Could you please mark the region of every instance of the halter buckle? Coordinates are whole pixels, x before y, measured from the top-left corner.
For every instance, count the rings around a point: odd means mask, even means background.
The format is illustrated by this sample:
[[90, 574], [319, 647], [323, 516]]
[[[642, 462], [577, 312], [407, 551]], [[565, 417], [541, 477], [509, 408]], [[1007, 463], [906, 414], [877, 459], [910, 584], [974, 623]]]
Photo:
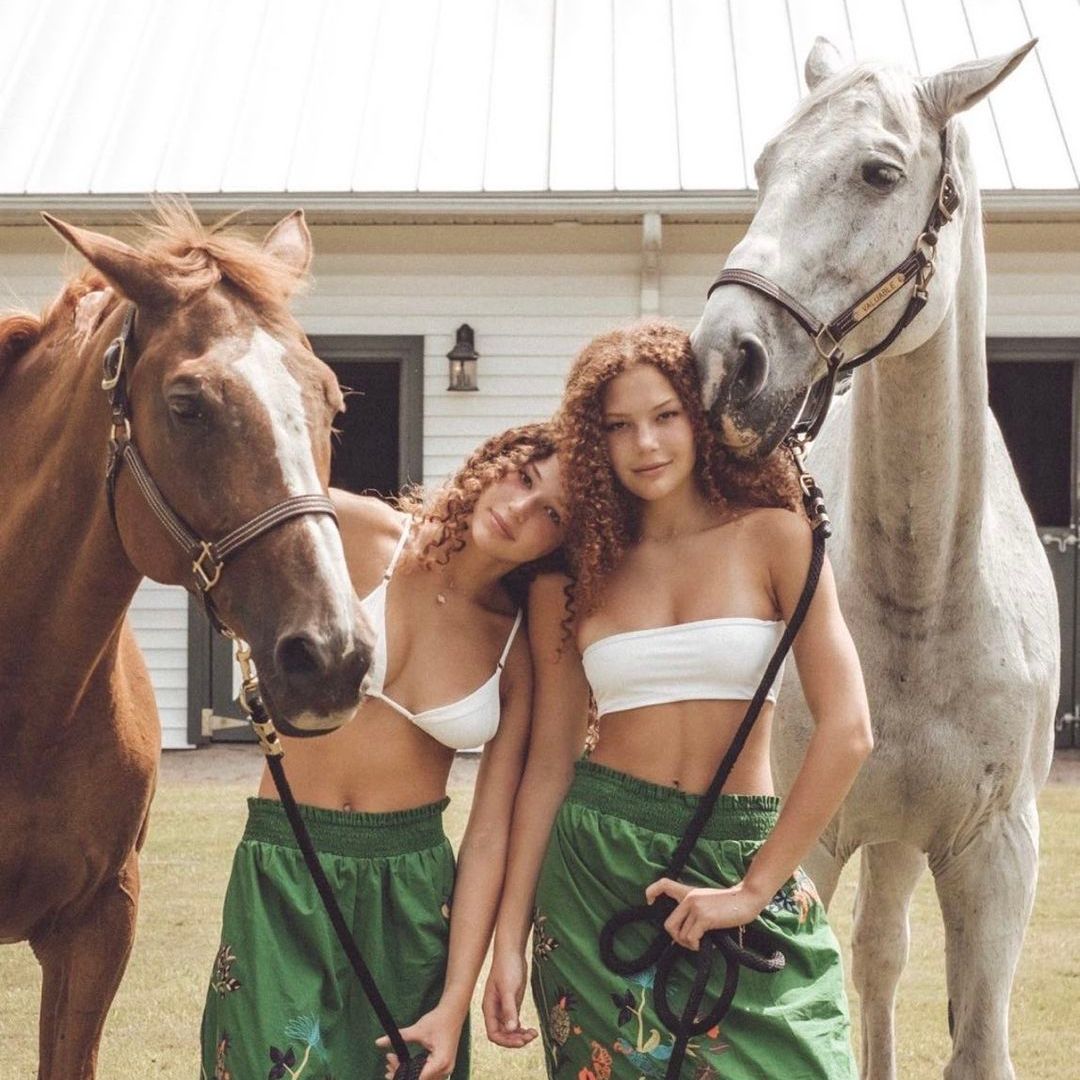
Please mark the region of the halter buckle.
[[104, 375], [101, 384], [101, 388], [106, 391], [112, 391], [117, 386], [122, 373], [126, 350], [126, 342], [124, 336], [117, 336], [108, 346], [104, 355], [103, 362]]
[[943, 224], [951, 221], [959, 202], [955, 184], [950, 174], [946, 171], [942, 177], [937, 199], [936, 208], [942, 219]]
[[820, 355], [831, 365], [842, 360], [842, 354], [839, 343], [830, 332], [828, 325], [824, 325], [818, 333], [813, 338], [815, 346]]
[[[218, 583], [223, 567], [223, 563], [217, 560], [214, 555], [211, 544], [205, 541], [201, 541], [201, 549], [199, 554], [193, 561], [192, 566], [193, 572], [196, 577], [198, 586], [203, 593], [207, 593]], [[207, 559], [211, 562], [212, 574], [208, 572], [204, 564]]]

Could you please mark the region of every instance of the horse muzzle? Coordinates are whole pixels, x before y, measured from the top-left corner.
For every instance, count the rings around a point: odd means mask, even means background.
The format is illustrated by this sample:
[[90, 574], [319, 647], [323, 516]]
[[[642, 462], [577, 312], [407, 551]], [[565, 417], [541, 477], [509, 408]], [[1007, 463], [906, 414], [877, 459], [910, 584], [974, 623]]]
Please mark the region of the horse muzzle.
[[256, 662], [267, 707], [275, 724], [283, 734], [300, 737], [324, 734], [338, 729], [352, 718], [361, 700], [361, 685], [370, 665], [372, 648], [365, 642], [354, 640], [349, 648], [335, 635], [307, 628], [283, 632], [274, 643], [269, 660], [260, 665], [256, 649]]

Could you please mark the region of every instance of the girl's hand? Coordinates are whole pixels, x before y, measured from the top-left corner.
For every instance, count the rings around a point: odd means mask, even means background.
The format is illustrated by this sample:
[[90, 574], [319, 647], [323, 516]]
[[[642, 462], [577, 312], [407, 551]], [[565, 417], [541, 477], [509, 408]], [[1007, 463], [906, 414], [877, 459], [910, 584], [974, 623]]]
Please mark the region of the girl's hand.
[[[413, 1024], [400, 1030], [405, 1042], [422, 1046], [428, 1052], [428, 1058], [420, 1075], [420, 1080], [445, 1080], [453, 1070], [464, 1020], [461, 1016], [452, 1015], [449, 1010], [437, 1006]], [[385, 1075], [387, 1080], [391, 1080], [399, 1065], [399, 1058], [390, 1048], [389, 1036], [383, 1036], [376, 1040], [376, 1045], [387, 1051], [387, 1067]]]
[[498, 951], [494, 954], [483, 997], [482, 1008], [487, 1036], [490, 1041], [500, 1046], [511, 1048], [522, 1048], [538, 1036], [536, 1029], [522, 1028], [520, 1020], [520, 1008], [524, 995], [527, 972], [524, 956], [511, 950]]
[[703, 934], [711, 930], [733, 928], [746, 925], [755, 919], [766, 904], [741, 882], [730, 888], [697, 888], [663, 877], [647, 887], [645, 894], [647, 902], [651, 904], [660, 896], [669, 896], [677, 902], [677, 907], [664, 923], [664, 928], [676, 943], [692, 951], [698, 951]]

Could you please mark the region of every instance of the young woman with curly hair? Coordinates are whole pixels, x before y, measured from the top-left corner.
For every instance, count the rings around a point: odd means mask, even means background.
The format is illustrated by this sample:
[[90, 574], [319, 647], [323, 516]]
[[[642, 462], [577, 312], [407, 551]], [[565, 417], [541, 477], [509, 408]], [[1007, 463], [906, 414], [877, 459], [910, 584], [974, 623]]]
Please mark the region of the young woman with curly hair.
[[[566, 514], [552, 429], [532, 423], [487, 440], [447, 484], [432, 495], [412, 494], [393, 507], [376, 499], [332, 490], [352, 582], [377, 636], [364, 699], [351, 723], [317, 739], [286, 739], [285, 772], [346, 919], [404, 1036], [430, 1052], [421, 1080], [468, 1076], [468, 1007], [492, 929], [503, 875], [513, 797], [523, 768], [529, 726], [531, 667], [525, 635], [518, 633], [530, 573], [557, 563]], [[235, 857], [224, 905], [222, 938], [208, 990], [202, 1028], [204, 1077], [324, 1076], [374, 1078], [397, 1064], [377, 1042], [381, 1028], [335, 936], [266, 771]], [[485, 745], [457, 868], [442, 826], [448, 776], [455, 750]]]
[[[483, 1010], [490, 1039], [505, 1046], [524, 1046], [537, 1032], [522, 1029], [518, 1017], [526, 976], [524, 951], [531, 924], [533, 939], [532, 987], [540, 1018], [549, 1075], [588, 1079], [665, 1077], [675, 1040], [655, 1012], [653, 968], [631, 976], [613, 975], [601, 957], [597, 936], [613, 914], [666, 895], [678, 904], [663, 926], [675, 943], [696, 951], [705, 931], [760, 923], [782, 946], [788, 966], [776, 975], [743, 970], [733, 1005], [717, 1027], [692, 1039], [679, 1076], [843, 1080], [854, 1076], [839, 952], [812, 885], [797, 867], [837, 810], [872, 743], [859, 663], [838, 606], [828, 565], [792, 651], [818, 726], [796, 783], [780, 811], [769, 764], [772, 691], [678, 882], [662, 875], [733, 737], [804, 586], [811, 549], [811, 528], [799, 509], [795, 474], [783, 450], [758, 467], [730, 461], [709, 433], [687, 335], [669, 323], [653, 322], [603, 335], [580, 352], [568, 377], [561, 412], [563, 478], [571, 514], [566, 548], [577, 579], [545, 574], [531, 586], [529, 631], [536, 687], [528, 764], [515, 803], [511, 850]], [[639, 955], [655, 931], [639, 923], [619, 935], [619, 956]], [[600, 726], [594, 750], [580, 761], [591, 692]], [[686, 1001], [692, 972], [679, 968], [672, 1000]], [[718, 962], [704, 1002], [718, 998], [725, 966]]]

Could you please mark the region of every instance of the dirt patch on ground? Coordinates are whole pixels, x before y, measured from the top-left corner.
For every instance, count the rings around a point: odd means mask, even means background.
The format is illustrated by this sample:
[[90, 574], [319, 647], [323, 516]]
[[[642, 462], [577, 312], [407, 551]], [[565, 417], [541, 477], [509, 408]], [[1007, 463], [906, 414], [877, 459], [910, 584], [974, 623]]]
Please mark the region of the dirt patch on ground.
[[[213, 783], [230, 784], [240, 782], [249, 783], [253, 790], [257, 784], [263, 768], [263, 755], [255, 744], [219, 745], [204, 746], [198, 750], [168, 751], [162, 755], [161, 777], [163, 783]], [[1050, 783], [1080, 785], [1080, 748], [1058, 749], [1055, 755], [1049, 778]], [[460, 754], [456, 757], [450, 779], [450, 786], [471, 785], [475, 779], [480, 755]]]

